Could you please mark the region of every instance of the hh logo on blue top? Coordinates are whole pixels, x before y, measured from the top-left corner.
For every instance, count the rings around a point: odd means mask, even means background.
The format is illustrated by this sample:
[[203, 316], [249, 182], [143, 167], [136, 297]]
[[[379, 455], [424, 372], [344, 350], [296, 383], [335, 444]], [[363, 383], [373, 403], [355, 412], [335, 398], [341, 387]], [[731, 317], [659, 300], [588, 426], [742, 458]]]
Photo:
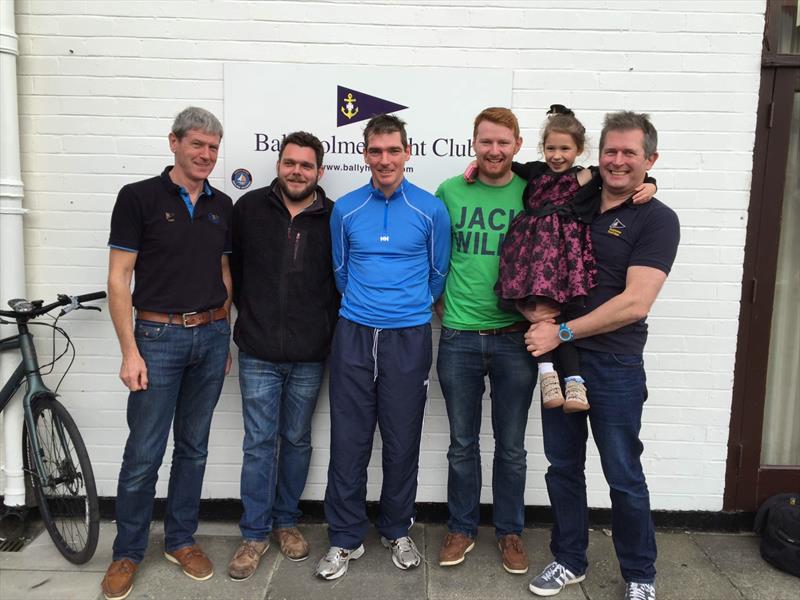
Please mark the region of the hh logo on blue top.
[[402, 110], [409, 107], [377, 97], [347, 87], [337, 86], [337, 127], [367, 120], [378, 114], [390, 113]]

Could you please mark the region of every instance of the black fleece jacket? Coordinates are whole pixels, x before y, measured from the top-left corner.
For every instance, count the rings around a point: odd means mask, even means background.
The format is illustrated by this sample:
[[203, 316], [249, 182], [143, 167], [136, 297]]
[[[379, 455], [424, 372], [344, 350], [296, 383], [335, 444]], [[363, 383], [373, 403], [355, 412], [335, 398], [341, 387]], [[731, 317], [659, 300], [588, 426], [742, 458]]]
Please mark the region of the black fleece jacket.
[[314, 204], [292, 219], [280, 196], [280, 190], [276, 178], [269, 187], [252, 190], [240, 198], [233, 207], [231, 269], [233, 278], [234, 302], [239, 311], [234, 330], [234, 341], [241, 350], [263, 360], [275, 362], [314, 362], [326, 360], [339, 306], [339, 298], [333, 278], [329, 221], [334, 204], [318, 186]]

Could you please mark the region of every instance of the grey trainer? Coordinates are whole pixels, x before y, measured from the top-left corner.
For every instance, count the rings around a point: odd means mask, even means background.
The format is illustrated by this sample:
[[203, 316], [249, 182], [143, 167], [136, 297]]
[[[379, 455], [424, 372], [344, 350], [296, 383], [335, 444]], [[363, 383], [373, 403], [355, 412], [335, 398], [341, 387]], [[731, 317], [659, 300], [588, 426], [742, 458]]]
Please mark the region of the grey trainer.
[[626, 600], [656, 600], [655, 588], [653, 584], [630, 582], [627, 583], [626, 592], [624, 598]]
[[390, 540], [384, 537], [380, 537], [383, 546], [391, 550], [393, 563], [400, 569], [405, 570], [419, 566], [421, 559], [419, 552], [412, 539], [408, 535], [394, 540]]
[[578, 583], [585, 579], [585, 574], [577, 576], [558, 562], [553, 561], [537, 576], [530, 582], [529, 587], [530, 591], [535, 594], [541, 596], [552, 596], [557, 594], [567, 585]]
[[365, 554], [365, 549], [362, 543], [357, 549], [350, 550], [335, 546], [330, 547], [325, 556], [321, 558], [317, 565], [315, 572], [316, 576], [328, 580], [336, 579], [346, 574], [350, 560], [356, 560]]

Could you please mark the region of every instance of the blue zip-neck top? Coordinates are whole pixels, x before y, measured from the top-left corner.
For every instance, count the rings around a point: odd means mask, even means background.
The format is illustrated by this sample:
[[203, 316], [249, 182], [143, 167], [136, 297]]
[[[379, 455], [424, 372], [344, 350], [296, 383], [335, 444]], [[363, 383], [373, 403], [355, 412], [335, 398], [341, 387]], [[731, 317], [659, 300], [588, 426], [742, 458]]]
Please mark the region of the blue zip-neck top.
[[444, 204], [432, 195], [404, 179], [396, 191], [388, 199], [370, 180], [368, 184], [345, 195], [335, 203], [330, 223], [332, 236], [334, 272], [337, 287], [342, 295], [340, 316], [359, 324], [375, 328], [390, 329], [423, 325], [431, 320], [431, 304], [443, 293], [450, 255], [450, 219]]

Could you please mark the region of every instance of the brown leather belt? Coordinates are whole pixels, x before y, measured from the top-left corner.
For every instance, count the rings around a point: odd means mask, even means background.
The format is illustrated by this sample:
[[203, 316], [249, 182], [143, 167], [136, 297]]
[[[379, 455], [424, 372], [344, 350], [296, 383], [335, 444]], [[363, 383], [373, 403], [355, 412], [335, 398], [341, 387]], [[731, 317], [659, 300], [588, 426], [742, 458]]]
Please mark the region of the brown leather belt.
[[478, 335], [497, 335], [509, 333], [527, 331], [530, 325], [530, 323], [526, 321], [520, 321], [504, 327], [492, 329], [477, 330]]
[[228, 313], [224, 307], [204, 311], [172, 314], [137, 310], [136, 315], [137, 319], [169, 324], [178, 325], [186, 328], [190, 328], [208, 324], [208, 323], [226, 318]]

